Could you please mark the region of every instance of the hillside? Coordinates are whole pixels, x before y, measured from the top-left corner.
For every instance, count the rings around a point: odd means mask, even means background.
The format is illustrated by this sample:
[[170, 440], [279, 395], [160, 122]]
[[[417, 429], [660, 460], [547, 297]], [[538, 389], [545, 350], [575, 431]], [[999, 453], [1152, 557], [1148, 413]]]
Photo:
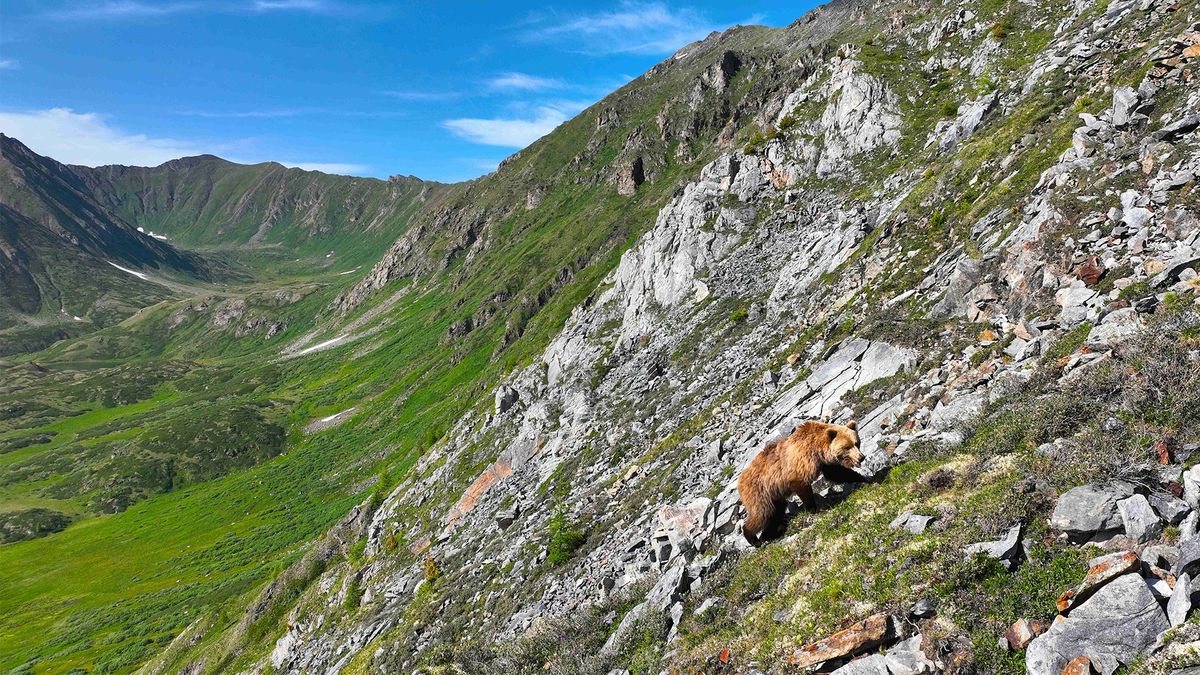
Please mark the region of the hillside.
[[276, 249], [283, 255], [322, 258], [328, 254], [337, 260], [325, 261], [348, 269], [362, 262], [374, 262], [381, 249], [397, 237], [404, 223], [445, 187], [440, 184], [402, 176], [386, 180], [333, 175], [285, 167], [274, 162], [243, 166], [210, 155], [178, 159], [153, 168], [116, 166], [70, 167], [93, 197], [127, 222], [164, 235], [188, 248], [215, 249]]
[[[1046, 5], [990, 2], [876, 3], [836, 0], [783, 28], [737, 27], [691, 44], [473, 182], [438, 188], [419, 208], [396, 197], [406, 220], [381, 244], [349, 178], [338, 200], [272, 164], [231, 170], [214, 158], [192, 158], [149, 170], [95, 169], [87, 194], [107, 211], [212, 251], [261, 246], [317, 255], [343, 226], [377, 261], [357, 273], [251, 281], [230, 297], [175, 297], [105, 329], [14, 360], [0, 392], [0, 508], [10, 540], [0, 551], [0, 667], [31, 671], [568, 673], [655, 672], [1021, 673], [1193, 673], [1200, 660], [1200, 468], [1200, 198], [1200, 17], [1194, 4], [1141, 1]], [[755, 549], [741, 535], [736, 475], [764, 445], [809, 419], [858, 420], [862, 484], [818, 484], [818, 509], [789, 505], [781, 535]]]
[[5, 291], [0, 301], [0, 355], [43, 346], [49, 341], [81, 332], [73, 323], [108, 326], [138, 309], [169, 296], [170, 290], [138, 276], [146, 271], [165, 278], [205, 279], [211, 270], [203, 260], [141, 232], [92, 199], [77, 175], [61, 164], [32, 152], [17, 140], [0, 134], [0, 241], [3, 245], [0, 269]]

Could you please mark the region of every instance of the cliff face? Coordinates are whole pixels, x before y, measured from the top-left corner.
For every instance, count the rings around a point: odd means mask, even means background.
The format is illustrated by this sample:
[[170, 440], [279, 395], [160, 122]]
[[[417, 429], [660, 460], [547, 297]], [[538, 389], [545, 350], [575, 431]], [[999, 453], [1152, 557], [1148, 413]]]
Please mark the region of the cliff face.
[[[431, 447], [390, 491], [335, 531], [347, 554], [329, 556], [294, 596], [261, 595], [247, 626], [275, 607], [285, 616], [263, 637], [233, 629], [216, 639], [200, 619], [148, 668], [219, 669], [236, 657], [251, 670], [356, 672], [448, 668], [476, 671], [788, 671], [821, 663], [845, 673], [996, 672], [1113, 672], [1121, 665], [1161, 673], [1195, 662], [1198, 634], [1191, 605], [1200, 489], [1193, 458], [1200, 435], [1200, 374], [1195, 347], [1200, 218], [1197, 203], [1200, 37], [1195, 6], [1146, 0], [1060, 6], [982, 3], [830, 5], [781, 30], [738, 29], [693, 45], [513, 159], [497, 175], [462, 189], [401, 237], [371, 273], [333, 304], [349, 313], [403, 279], [418, 289], [442, 270], [487, 269], [505, 245], [505, 217], [551, 205], [554, 177], [536, 175], [558, 157], [582, 186], [635, 196], [680, 179], [646, 228], [532, 362], [517, 368]], [[768, 440], [811, 418], [859, 420], [867, 484], [821, 487], [822, 510], [794, 514], [785, 539], [750, 551], [739, 533], [735, 475]], [[487, 312], [449, 333], [452, 340], [492, 320]], [[656, 79], [673, 83], [661, 100], [648, 95]], [[601, 156], [617, 128], [620, 151]]]

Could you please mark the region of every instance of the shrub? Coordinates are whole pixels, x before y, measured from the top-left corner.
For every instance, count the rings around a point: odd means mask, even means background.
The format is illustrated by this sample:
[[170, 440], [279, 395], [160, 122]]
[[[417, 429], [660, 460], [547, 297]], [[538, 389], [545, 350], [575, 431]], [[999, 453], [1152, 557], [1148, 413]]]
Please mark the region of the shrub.
[[749, 311], [747, 307], [743, 305], [738, 307], [731, 311], [729, 319], [733, 323], [738, 323], [746, 321], [748, 317]]
[[779, 123], [779, 131], [785, 131], [793, 127], [797, 122], [796, 118], [790, 113], [783, 116]]
[[343, 604], [344, 608], [348, 611], [352, 611], [360, 606], [362, 595], [361, 583], [357, 573], [349, 580]]
[[431, 583], [435, 582], [440, 577], [440, 569], [431, 555], [427, 553], [423, 561], [424, 578], [426, 582]]
[[546, 562], [551, 565], [558, 565], [570, 559], [574, 553], [584, 542], [586, 538], [583, 532], [576, 523], [569, 519], [564, 511], [559, 510], [549, 519], [549, 535]]

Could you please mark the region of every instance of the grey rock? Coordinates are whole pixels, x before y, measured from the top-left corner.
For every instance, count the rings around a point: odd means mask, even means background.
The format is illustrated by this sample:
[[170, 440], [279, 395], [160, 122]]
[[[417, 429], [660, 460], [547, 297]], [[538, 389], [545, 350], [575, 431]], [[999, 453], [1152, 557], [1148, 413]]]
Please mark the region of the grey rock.
[[1119, 87], [1114, 89], [1113, 94], [1113, 105], [1112, 124], [1117, 127], [1124, 126], [1128, 124], [1132, 119], [1133, 115], [1140, 100], [1140, 97], [1136, 90], [1129, 87]]
[[906, 511], [898, 516], [888, 525], [892, 529], [903, 529], [913, 534], [921, 534], [935, 518], [934, 516], [918, 515]]
[[1180, 532], [1180, 540], [1185, 541], [1195, 536], [1200, 530], [1200, 511], [1196, 510], [1191, 510], [1179, 524]]
[[1184, 491], [1183, 494], [1183, 500], [1193, 509], [1200, 509], [1200, 464], [1196, 464], [1184, 473], [1182, 479]]
[[1200, 535], [1193, 535], [1179, 544], [1179, 558], [1172, 571], [1177, 577], [1188, 574], [1194, 577], [1200, 576]]
[[889, 670], [887, 660], [885, 656], [881, 654], [872, 654], [865, 657], [855, 659], [831, 672], [835, 675], [889, 675]]
[[1189, 574], [1185, 573], [1176, 579], [1175, 587], [1167, 604], [1166, 611], [1171, 627], [1178, 626], [1185, 622], [1192, 606], [1191, 593], [1191, 578]]
[[1150, 505], [1163, 520], [1172, 525], [1178, 525], [1188, 513], [1191, 507], [1183, 500], [1168, 494], [1158, 493], [1151, 493], [1148, 498]]
[[1142, 544], [1158, 538], [1162, 533], [1161, 522], [1148, 501], [1143, 495], [1137, 494], [1118, 502], [1118, 510], [1123, 521], [1126, 534], [1135, 544]]
[[1000, 561], [1003, 566], [1010, 571], [1014, 569], [1021, 560], [1023, 553], [1020, 536], [1024, 525], [1019, 523], [1012, 527], [1001, 540], [983, 542], [972, 544], [964, 548], [964, 553], [967, 558], [981, 553]]
[[500, 510], [495, 513], [494, 517], [497, 524], [501, 529], [506, 529], [514, 523], [519, 514], [519, 510], [516, 506], [509, 508]]
[[889, 675], [918, 675], [937, 671], [937, 665], [925, 655], [922, 647], [923, 637], [919, 634], [894, 645], [888, 650], [885, 658]]
[[1145, 547], [1139, 557], [1144, 563], [1169, 570], [1175, 566], [1179, 559], [1179, 550], [1177, 547], [1164, 544], [1159, 544]]
[[1111, 536], [1122, 530], [1124, 524], [1117, 508], [1117, 503], [1133, 494], [1133, 490], [1127, 484], [1115, 483], [1102, 485], [1086, 485], [1074, 488], [1060, 496], [1050, 519], [1051, 526], [1067, 534], [1071, 540], [1079, 542]]
[[494, 409], [496, 414], [501, 414], [511, 409], [519, 399], [519, 394], [516, 389], [506, 386], [502, 386], [495, 391]]
[[937, 614], [937, 610], [933, 602], [927, 599], [918, 600], [910, 609], [909, 613], [911, 617], [919, 619], [930, 618]]
[[1085, 602], [1073, 610], [1068, 617], [1055, 620], [1048, 631], [1034, 640], [1026, 651], [1026, 663], [1028, 675], [1059, 675], [1070, 660], [1079, 656], [1088, 656], [1103, 675], [1111, 675], [1121, 664], [1128, 664], [1149, 650], [1161, 632], [1170, 627], [1168, 619], [1144, 580], [1137, 572], [1121, 576], [1103, 587]]

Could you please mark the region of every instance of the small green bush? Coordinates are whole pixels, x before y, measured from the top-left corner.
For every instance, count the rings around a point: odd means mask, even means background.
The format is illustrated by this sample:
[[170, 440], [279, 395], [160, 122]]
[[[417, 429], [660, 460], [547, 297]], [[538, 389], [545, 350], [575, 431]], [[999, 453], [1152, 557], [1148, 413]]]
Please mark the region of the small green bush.
[[746, 306], [740, 306], [731, 311], [729, 319], [733, 323], [740, 323], [746, 321], [748, 317], [749, 311]]
[[576, 523], [569, 519], [565, 512], [560, 510], [551, 517], [549, 523], [549, 535], [546, 562], [551, 565], [558, 565], [570, 559], [578, 548], [586, 541], [586, 536]]

